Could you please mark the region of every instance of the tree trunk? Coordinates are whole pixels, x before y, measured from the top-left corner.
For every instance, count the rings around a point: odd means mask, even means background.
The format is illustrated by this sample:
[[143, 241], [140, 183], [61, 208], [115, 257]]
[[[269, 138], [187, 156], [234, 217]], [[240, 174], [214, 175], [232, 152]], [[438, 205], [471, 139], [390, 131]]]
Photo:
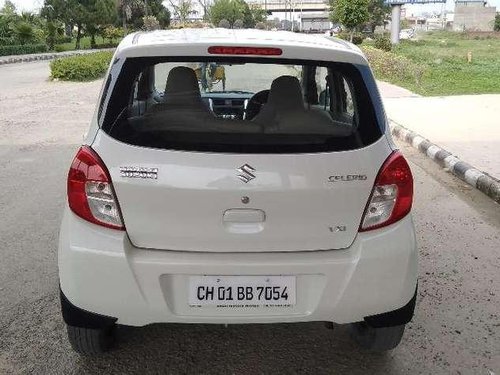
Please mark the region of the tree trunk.
[[77, 24], [77, 31], [76, 42], [75, 49], [81, 49], [81, 25], [79, 24]]
[[91, 36], [91, 48], [94, 49], [96, 48], [96, 46], [95, 33], [92, 33]]
[[127, 15], [126, 10], [124, 5], [122, 8], [123, 13], [122, 16], [122, 21], [124, 33], [124, 36], [128, 35], [127, 34], [127, 22], [126, 24], [127, 19]]
[[354, 29], [351, 29], [350, 32], [350, 42], [352, 43], [353, 41]]

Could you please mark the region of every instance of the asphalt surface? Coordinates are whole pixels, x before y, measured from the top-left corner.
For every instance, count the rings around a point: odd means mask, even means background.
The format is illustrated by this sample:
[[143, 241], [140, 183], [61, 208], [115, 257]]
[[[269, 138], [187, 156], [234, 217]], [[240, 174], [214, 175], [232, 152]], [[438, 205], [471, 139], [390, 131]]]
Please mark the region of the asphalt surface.
[[224, 326], [198, 325], [154, 325], [142, 328], [122, 328], [118, 330], [119, 344], [112, 352], [93, 359], [82, 357], [71, 351], [59, 311], [56, 249], [59, 223], [65, 199], [65, 178], [69, 164], [92, 113], [101, 82], [77, 84], [45, 82], [48, 75], [47, 62], [0, 66], [0, 374], [130, 374], [134, 373], [211, 374], [295, 373], [332, 374], [500, 374], [500, 254], [500, 207], [483, 195], [442, 170], [410, 148], [403, 149], [411, 164], [416, 182], [414, 213], [420, 252], [420, 285], [415, 320], [410, 323], [400, 346], [392, 352], [380, 355], [359, 350], [351, 341], [346, 327], [325, 328], [322, 323]]

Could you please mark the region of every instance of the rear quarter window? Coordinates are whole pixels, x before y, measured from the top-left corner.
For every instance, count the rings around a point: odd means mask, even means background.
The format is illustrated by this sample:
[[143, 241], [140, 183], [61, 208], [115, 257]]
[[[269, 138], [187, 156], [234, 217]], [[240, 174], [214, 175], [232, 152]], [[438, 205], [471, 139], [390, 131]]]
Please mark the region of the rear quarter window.
[[382, 136], [383, 124], [378, 124], [376, 112], [360, 71], [351, 64], [278, 59], [228, 58], [211, 59], [150, 57], [146, 58], [130, 58], [125, 61], [120, 70], [114, 87], [108, 91], [110, 96], [102, 125], [103, 130], [120, 141], [138, 146], [176, 150], [209, 152], [281, 153], [340, 151], [364, 147], [374, 142]]

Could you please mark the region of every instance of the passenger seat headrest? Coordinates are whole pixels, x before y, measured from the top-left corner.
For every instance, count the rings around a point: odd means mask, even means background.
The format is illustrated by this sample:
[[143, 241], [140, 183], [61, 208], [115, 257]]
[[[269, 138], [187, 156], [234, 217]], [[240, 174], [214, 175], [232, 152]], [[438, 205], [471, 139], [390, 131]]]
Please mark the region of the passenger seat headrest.
[[267, 103], [278, 110], [297, 109], [304, 109], [304, 104], [301, 85], [299, 81], [296, 77], [288, 75], [284, 75], [277, 78], [272, 82]]
[[193, 69], [183, 66], [179, 66], [173, 68], [169, 73], [166, 84], [165, 91], [165, 103], [176, 105], [185, 105], [201, 101], [201, 96], [196, 75]]

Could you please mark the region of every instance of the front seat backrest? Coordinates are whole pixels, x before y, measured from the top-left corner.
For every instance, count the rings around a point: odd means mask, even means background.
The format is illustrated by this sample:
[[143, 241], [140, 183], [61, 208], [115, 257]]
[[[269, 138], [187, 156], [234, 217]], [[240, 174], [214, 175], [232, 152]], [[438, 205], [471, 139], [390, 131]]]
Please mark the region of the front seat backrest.
[[200, 131], [208, 129], [207, 121], [214, 118], [213, 114], [202, 100], [198, 83], [194, 70], [187, 67], [179, 66], [172, 69], [169, 73], [166, 83], [163, 102], [157, 104], [151, 108], [143, 119], [149, 129], [164, 130], [178, 130], [178, 131], [199, 129]]
[[304, 105], [301, 86], [299, 81], [296, 77], [285, 75], [277, 78], [272, 82], [267, 104], [273, 107], [276, 111], [280, 111], [304, 109]]
[[266, 127], [277, 127], [277, 118], [292, 111], [305, 111], [301, 86], [299, 80], [295, 77], [288, 75], [284, 75], [273, 80], [269, 93], [267, 103], [263, 105], [259, 113], [254, 118], [252, 121], [260, 123]]
[[169, 73], [166, 84], [164, 95], [165, 100], [164, 103], [170, 106], [201, 106], [205, 107], [202, 101], [197, 78], [193, 69], [183, 66], [179, 66], [173, 68]]

